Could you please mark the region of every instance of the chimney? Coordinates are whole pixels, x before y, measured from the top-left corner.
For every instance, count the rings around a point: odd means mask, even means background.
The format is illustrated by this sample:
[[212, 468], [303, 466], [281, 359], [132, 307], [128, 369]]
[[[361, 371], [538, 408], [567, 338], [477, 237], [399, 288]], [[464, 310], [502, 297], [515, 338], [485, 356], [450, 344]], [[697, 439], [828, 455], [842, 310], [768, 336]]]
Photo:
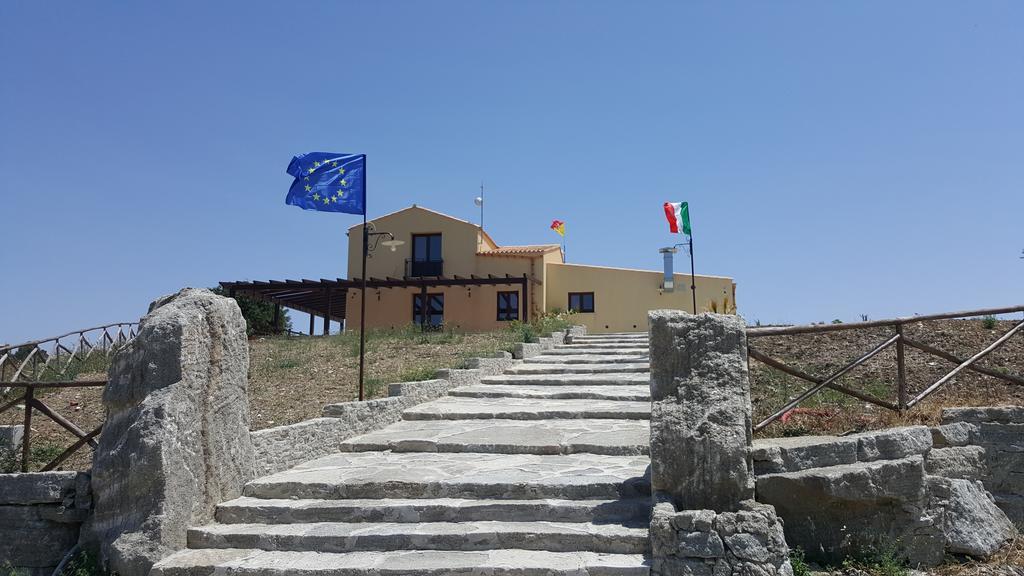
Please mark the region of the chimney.
[[674, 292], [674, 273], [673, 256], [679, 249], [672, 247], [660, 248], [659, 252], [663, 254], [664, 268], [663, 290], [666, 292]]

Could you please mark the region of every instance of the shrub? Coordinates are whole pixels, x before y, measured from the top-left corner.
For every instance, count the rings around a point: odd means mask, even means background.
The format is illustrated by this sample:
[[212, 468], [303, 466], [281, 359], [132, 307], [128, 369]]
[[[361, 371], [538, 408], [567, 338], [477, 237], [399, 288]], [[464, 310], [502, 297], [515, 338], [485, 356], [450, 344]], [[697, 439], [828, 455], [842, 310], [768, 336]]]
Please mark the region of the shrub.
[[806, 561], [804, 551], [798, 547], [790, 551], [790, 560], [793, 571], [793, 576], [810, 576], [811, 572], [811, 568]]
[[982, 318], [982, 324], [983, 328], [991, 330], [997, 326], [997, 321], [996, 317], [991, 315], [987, 315]]
[[289, 331], [292, 326], [290, 318], [286, 309], [282, 307], [279, 319], [280, 325], [275, 327], [273, 323], [275, 308], [275, 304], [268, 302], [247, 297], [243, 295], [230, 296], [221, 286], [210, 289], [216, 294], [231, 297], [237, 302], [247, 325], [247, 334], [251, 336], [281, 334]]

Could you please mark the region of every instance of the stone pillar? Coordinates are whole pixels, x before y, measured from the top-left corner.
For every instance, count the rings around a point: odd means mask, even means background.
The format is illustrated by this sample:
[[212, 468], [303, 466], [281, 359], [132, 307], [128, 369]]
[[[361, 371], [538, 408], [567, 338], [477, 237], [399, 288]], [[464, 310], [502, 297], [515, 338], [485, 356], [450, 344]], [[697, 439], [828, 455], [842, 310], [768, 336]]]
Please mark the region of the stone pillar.
[[202, 289], [187, 289], [156, 301], [140, 324], [137, 338], [114, 357], [103, 399], [108, 414], [93, 461], [94, 516], [81, 538], [87, 548], [97, 549], [106, 568], [123, 576], [147, 575], [153, 563], [186, 545], [186, 528], [212, 522], [215, 504], [239, 496], [243, 485], [254, 476], [254, 451], [250, 436], [247, 387], [248, 355], [246, 324], [235, 301]]
[[754, 497], [754, 478], [750, 457], [752, 414], [747, 366], [745, 324], [739, 316], [714, 314], [693, 315], [676, 310], [657, 310], [649, 313], [652, 412], [651, 427], [652, 490], [667, 493], [676, 507], [683, 510], [737, 511], [741, 502]]
[[651, 430], [652, 489], [654, 500], [650, 530], [652, 546], [651, 576], [792, 576], [792, 568], [781, 522], [772, 506], [754, 502], [754, 477], [751, 460], [752, 418], [747, 361], [745, 325], [739, 316], [712, 314], [692, 315], [683, 311], [661, 310], [649, 312], [652, 413]]

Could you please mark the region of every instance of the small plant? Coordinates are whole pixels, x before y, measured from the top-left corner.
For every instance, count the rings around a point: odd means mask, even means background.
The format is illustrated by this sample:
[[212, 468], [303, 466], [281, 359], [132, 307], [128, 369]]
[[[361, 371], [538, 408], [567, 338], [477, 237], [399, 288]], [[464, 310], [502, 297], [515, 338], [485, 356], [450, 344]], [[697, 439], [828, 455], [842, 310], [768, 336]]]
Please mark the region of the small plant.
[[378, 396], [384, 386], [384, 382], [379, 378], [370, 377], [364, 380], [364, 391], [367, 398], [373, 398]]
[[299, 367], [300, 363], [296, 360], [292, 359], [284, 359], [277, 362], [277, 368], [282, 369], [290, 369]]
[[400, 377], [400, 382], [411, 382], [429, 380], [434, 379], [436, 375], [437, 369], [432, 366], [423, 366], [421, 367], [413, 368], [403, 373]]
[[94, 556], [88, 552], [82, 551], [75, 556], [64, 568], [61, 573], [61, 576], [106, 576], [107, 573], [102, 569]]
[[833, 319], [832, 322], [832, 324], [843, 324], [843, 321], [840, 319]]
[[997, 324], [997, 320], [995, 316], [991, 315], [987, 315], [982, 318], [982, 324], [983, 328], [990, 330], [996, 328]]
[[860, 570], [875, 576], [909, 576], [910, 571], [908, 565], [899, 555], [895, 545], [890, 544], [885, 546], [868, 546], [859, 553], [843, 562], [843, 567], [847, 569]]
[[790, 551], [790, 561], [793, 572], [793, 576], [810, 576], [811, 570], [805, 559], [805, 554], [802, 548], [798, 547]]

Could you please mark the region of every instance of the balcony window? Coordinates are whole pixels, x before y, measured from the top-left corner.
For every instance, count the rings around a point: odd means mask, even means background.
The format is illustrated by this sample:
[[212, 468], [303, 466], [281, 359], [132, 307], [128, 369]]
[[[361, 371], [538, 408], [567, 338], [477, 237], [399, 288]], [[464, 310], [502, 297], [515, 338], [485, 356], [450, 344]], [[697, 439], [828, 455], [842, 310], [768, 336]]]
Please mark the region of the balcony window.
[[594, 298], [594, 292], [577, 292], [577, 293], [568, 293], [568, 302], [569, 310], [581, 313], [592, 313], [595, 311]]
[[443, 325], [444, 305], [444, 294], [426, 294], [426, 306], [424, 307], [423, 298], [423, 294], [413, 294], [413, 323], [427, 327], [438, 328]]
[[413, 234], [412, 239], [412, 257], [407, 275], [412, 277], [443, 276], [442, 241], [442, 234]]
[[510, 321], [519, 319], [519, 293], [515, 291], [503, 292], [497, 293], [497, 321]]

